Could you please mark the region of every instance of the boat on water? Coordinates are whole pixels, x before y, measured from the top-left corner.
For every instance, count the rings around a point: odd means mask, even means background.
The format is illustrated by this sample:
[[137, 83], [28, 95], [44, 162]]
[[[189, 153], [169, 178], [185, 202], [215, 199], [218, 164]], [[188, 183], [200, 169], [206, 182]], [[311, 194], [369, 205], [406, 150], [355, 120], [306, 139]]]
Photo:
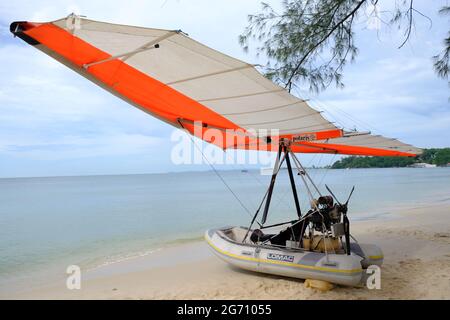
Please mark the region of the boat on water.
[[415, 168], [434, 168], [438, 167], [434, 164], [424, 163], [415, 163], [413, 164], [408, 167]]
[[[372, 265], [380, 266], [384, 260], [381, 249], [373, 244], [361, 244], [351, 235], [348, 206], [355, 187], [352, 188], [346, 201], [342, 203], [327, 185], [325, 190], [316, 185], [298, 158], [298, 153], [323, 154], [414, 157], [421, 153], [420, 149], [397, 140], [373, 134], [368, 131], [347, 130], [327, 120], [304, 99], [292, 95], [289, 91], [266, 78], [252, 65], [210, 48], [194, 40], [180, 30], [166, 30], [114, 24], [86, 19], [73, 14], [55, 21], [41, 23], [21, 21], [14, 22], [9, 26], [12, 34], [45, 53], [116, 96], [147, 113], [171, 125], [224, 150], [235, 149], [278, 153], [268, 188], [257, 210], [253, 213], [249, 226], [216, 228], [206, 231], [205, 238], [215, 254], [232, 265], [252, 271], [305, 279], [315, 279], [345, 285], [356, 285], [361, 281], [364, 269]], [[285, 162], [295, 206], [292, 221], [266, 225], [276, 178]], [[302, 185], [299, 190], [308, 196], [309, 204], [301, 206], [298, 198], [297, 183], [293, 176], [298, 177]], [[247, 210], [239, 196], [235, 194], [217, 170], [208, 162], [242, 207]]]

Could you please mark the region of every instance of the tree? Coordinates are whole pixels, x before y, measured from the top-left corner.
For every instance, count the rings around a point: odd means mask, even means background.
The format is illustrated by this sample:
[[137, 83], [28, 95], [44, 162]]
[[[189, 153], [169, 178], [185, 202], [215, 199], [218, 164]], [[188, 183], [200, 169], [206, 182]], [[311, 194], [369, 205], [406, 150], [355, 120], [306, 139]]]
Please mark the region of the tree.
[[[248, 50], [251, 41], [256, 40], [262, 44], [257, 49], [258, 54], [265, 54], [270, 61], [266, 69], [266, 76], [275, 82], [285, 86], [289, 91], [300, 82], [308, 83], [311, 91], [321, 91], [333, 83], [338, 87], [343, 87], [342, 76], [343, 69], [346, 64], [354, 61], [359, 51], [354, 40], [355, 24], [359, 16], [371, 5], [374, 9], [372, 15], [376, 18], [380, 19], [377, 13], [378, 0], [282, 0], [283, 12], [277, 13], [268, 3], [262, 3], [262, 11], [255, 15], [248, 15], [249, 24], [240, 36], [239, 40], [244, 49]], [[414, 24], [414, 19], [419, 16], [429, 19], [426, 15], [414, 8], [414, 0], [396, 0], [396, 8], [387, 23], [404, 29], [404, 39], [399, 48], [403, 47], [410, 37]], [[433, 57], [435, 70], [440, 77], [448, 80], [449, 72], [450, 44], [450, 31], [448, 36], [444, 41], [444, 50]], [[450, 7], [445, 6], [440, 11], [441, 15], [450, 13]]]
[[[450, 48], [450, 30], [447, 34], [447, 36], [444, 40], [444, 50], [439, 54], [433, 57], [434, 62], [434, 66], [436, 71], [440, 77], [448, 79], [449, 73]], [[449, 14], [450, 14], [450, 6], [444, 6], [439, 12], [444, 15]]]
[[424, 149], [422, 154], [421, 154], [419, 158], [421, 162], [429, 163], [430, 164], [434, 164], [436, 156], [437, 152], [438, 154], [439, 149], [433, 148], [429, 148], [431, 149]]
[[446, 166], [450, 161], [450, 148], [433, 148], [429, 149], [423, 149], [423, 153], [415, 158], [405, 157], [373, 157], [351, 156], [345, 157], [333, 163], [334, 164], [330, 167], [334, 169], [355, 168], [376, 168], [399, 167], [404, 167], [409, 166], [415, 163], [422, 162], [431, 164], [435, 164], [439, 166]]
[[350, 157], [345, 157], [337, 161], [330, 167], [334, 169], [353, 168], [378, 168], [401, 167], [405, 167], [411, 165], [417, 160], [413, 158], [399, 157], [368, 157], [352, 156], [348, 156]]
[[445, 149], [440, 149], [436, 154], [434, 161], [435, 164], [439, 166], [444, 166], [450, 163], [450, 148], [443, 148]]

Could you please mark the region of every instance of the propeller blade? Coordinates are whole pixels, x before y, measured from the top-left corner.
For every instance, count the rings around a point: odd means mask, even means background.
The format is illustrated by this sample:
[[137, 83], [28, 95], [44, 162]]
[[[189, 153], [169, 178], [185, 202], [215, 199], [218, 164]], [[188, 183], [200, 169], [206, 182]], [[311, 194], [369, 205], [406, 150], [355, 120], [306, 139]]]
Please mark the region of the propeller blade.
[[331, 190], [326, 184], [325, 186], [326, 188], [333, 197], [338, 204], [341, 205], [341, 204], [337, 198]]
[[345, 203], [346, 206], [348, 204], [351, 197], [355, 189], [355, 186], [353, 186], [346, 202]]
[[343, 219], [344, 225], [345, 239], [346, 245], [346, 251], [347, 255], [350, 255], [350, 223], [348, 218], [345, 214]]

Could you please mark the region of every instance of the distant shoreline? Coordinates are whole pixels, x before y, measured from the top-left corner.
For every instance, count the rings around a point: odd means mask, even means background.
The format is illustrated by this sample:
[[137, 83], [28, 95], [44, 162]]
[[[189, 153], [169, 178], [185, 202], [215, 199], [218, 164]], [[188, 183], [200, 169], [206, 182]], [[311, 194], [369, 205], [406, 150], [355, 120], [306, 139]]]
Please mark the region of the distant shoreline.
[[404, 167], [430, 167], [434, 166], [439, 167], [446, 167], [450, 166], [450, 148], [433, 148], [429, 149], [423, 149], [423, 153], [415, 157], [378, 157], [356, 156], [352, 156], [344, 157], [333, 163], [330, 167], [334, 169], [361, 168], [381, 168]]
[[[0, 182], [1, 180], [24, 179], [42, 179], [65, 178], [78, 178], [101, 177], [109, 177], [132, 176], [159, 175], [180, 174], [187, 174], [196, 173], [200, 174], [205, 173], [214, 173], [214, 170], [195, 170], [191, 171], [177, 171], [146, 173], [125, 173], [103, 174], [84, 174], [80, 175], [40, 176], [30, 176], [8, 177], [0, 177]], [[403, 169], [407, 168], [412, 169], [422, 169], [424, 168], [410, 167], [365, 167], [333, 168], [330, 166], [326, 166], [324, 167], [305, 167], [305, 169], [312, 170], [326, 170], [331, 169], [335, 170], [356, 169]], [[251, 172], [260, 172], [261, 169], [269, 169], [265, 167], [256, 168], [246, 169], [245, 173], [240, 169], [218, 170], [216, 171], [220, 172], [240, 172], [243, 174]], [[449, 166], [438, 166], [435, 168], [449, 168]], [[287, 168], [282, 167], [282, 171]]]

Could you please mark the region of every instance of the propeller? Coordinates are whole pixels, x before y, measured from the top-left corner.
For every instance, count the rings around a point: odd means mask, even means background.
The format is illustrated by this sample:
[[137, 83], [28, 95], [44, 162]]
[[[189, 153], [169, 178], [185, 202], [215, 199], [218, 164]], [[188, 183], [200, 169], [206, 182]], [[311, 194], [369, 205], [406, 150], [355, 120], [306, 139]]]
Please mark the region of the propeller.
[[328, 186], [328, 185], [325, 184], [325, 186], [328, 191], [333, 197], [338, 204], [341, 205], [341, 204], [337, 198]]
[[340, 208], [339, 208], [343, 215], [344, 232], [345, 236], [346, 248], [347, 255], [350, 255], [350, 224], [349, 220], [347, 216], [348, 208], [348, 204], [354, 191], [355, 187], [356, 186], [353, 186], [347, 199], [345, 203], [343, 204], [340, 202], [331, 190], [327, 185], [325, 185], [326, 189], [327, 189], [338, 204]]
[[355, 186], [353, 186], [349, 195], [345, 204], [347, 206], [352, 195], [355, 189]]
[[348, 204], [355, 189], [355, 186], [353, 186], [347, 199], [345, 203], [343, 204], [339, 201], [335, 195], [327, 185], [325, 185], [325, 186], [328, 191], [332, 196], [334, 199], [339, 205], [343, 209], [345, 209], [345, 213], [346, 215], [347, 211]]

